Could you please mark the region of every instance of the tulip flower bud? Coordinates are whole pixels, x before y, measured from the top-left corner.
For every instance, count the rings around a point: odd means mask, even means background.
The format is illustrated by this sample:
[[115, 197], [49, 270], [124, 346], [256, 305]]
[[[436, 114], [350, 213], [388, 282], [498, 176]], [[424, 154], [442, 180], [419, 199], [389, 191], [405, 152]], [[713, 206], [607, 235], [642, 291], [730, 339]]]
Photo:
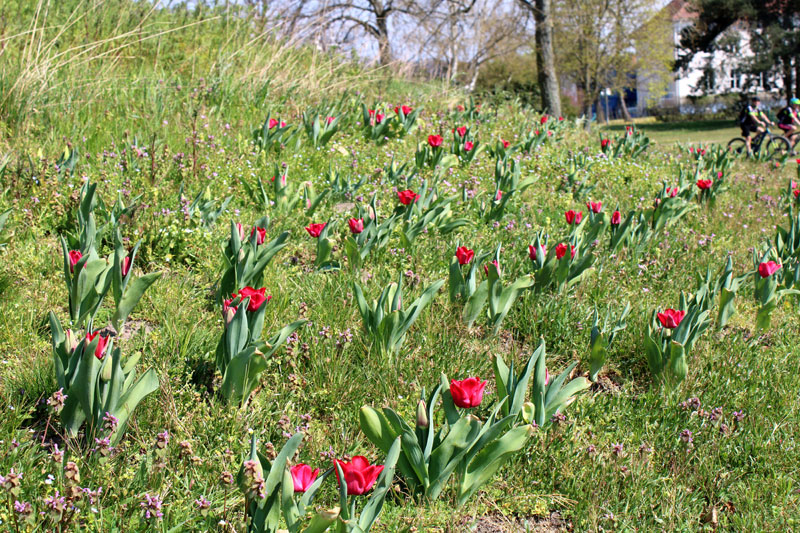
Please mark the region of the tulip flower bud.
[[78, 344], [78, 339], [71, 330], [72, 329], [67, 329], [65, 333], [66, 339], [66, 346], [69, 352], [73, 352]]
[[226, 326], [230, 324], [230, 323], [233, 319], [236, 313], [236, 308], [234, 307], [229, 307], [228, 309], [224, 310], [223, 314], [225, 321]]
[[238, 261], [240, 262], [244, 260], [245, 256], [245, 252], [243, 248], [240, 248], [239, 252], [238, 253]]
[[525, 402], [522, 407], [522, 416], [524, 421], [530, 424], [534, 420], [535, 414], [535, 405], [531, 402]]
[[416, 423], [417, 427], [421, 429], [425, 429], [429, 427], [429, 421], [427, 416], [426, 407], [424, 400], [419, 400], [417, 407], [416, 414]]

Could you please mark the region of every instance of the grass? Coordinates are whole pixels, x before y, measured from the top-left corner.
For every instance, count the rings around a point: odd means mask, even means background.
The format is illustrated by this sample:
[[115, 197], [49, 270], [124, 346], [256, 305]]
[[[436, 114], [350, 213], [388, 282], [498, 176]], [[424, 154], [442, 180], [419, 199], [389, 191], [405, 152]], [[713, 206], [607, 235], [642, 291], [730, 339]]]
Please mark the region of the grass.
[[[349, 218], [376, 194], [380, 218], [392, 213], [398, 200], [382, 169], [392, 161], [413, 163], [417, 144], [440, 132], [449, 144], [454, 126], [469, 125], [474, 136], [488, 146], [541, 126], [538, 111], [485, 101], [480, 117], [466, 118], [454, 106], [467, 100], [437, 87], [390, 80], [352, 66], [334, 68], [321, 86], [304, 86], [303, 76], [260, 94], [248, 83], [234, 83], [258, 63], [231, 65], [224, 75], [204, 77], [182, 69], [162, 84], [138, 76], [141, 65], [132, 60], [92, 102], [83, 101], [75, 69], [53, 72], [61, 87], [36, 93], [36, 104], [6, 121], [4, 188], [0, 208], [13, 210], [5, 229], [0, 292], [0, 474], [23, 473], [18, 494], [1, 487], [8, 505], [0, 505], [3, 531], [77, 530], [104, 531], [245, 531], [242, 494], [221, 478], [240, 469], [253, 433], [278, 448], [298, 428], [306, 435], [297, 459], [325, 470], [334, 458], [362, 454], [377, 462], [384, 457], [358, 430], [361, 405], [390, 406], [412, 421], [421, 388], [430, 391], [443, 372], [451, 379], [477, 375], [489, 381], [484, 402], [473, 414], [485, 420], [496, 397], [490, 355], [498, 354], [520, 366], [544, 337], [551, 377], [578, 359], [577, 375], [586, 373], [592, 313], [632, 306], [627, 328], [618, 334], [598, 383], [563, 411], [566, 418], [537, 434], [478, 494], [459, 509], [452, 485], [435, 502], [414, 502], [397, 482], [375, 531], [463, 531], [475, 524], [555, 523], [576, 531], [674, 530], [789, 531], [799, 528], [797, 363], [800, 334], [796, 300], [788, 297], [776, 309], [770, 330], [756, 333], [751, 283], [736, 295], [737, 313], [725, 329], [709, 328], [690, 353], [687, 378], [674, 391], [655, 381], [648, 370], [642, 343], [653, 311], [678, 306], [681, 292], [692, 293], [707, 267], [716, 272], [730, 256], [737, 276], [753, 270], [752, 248], [761, 249], [788, 220], [783, 194], [796, 169], [738, 160], [724, 173], [727, 186], [713, 206], [702, 204], [668, 228], [637, 257], [629, 248], [609, 253], [606, 235], [589, 252], [596, 256], [592, 273], [569, 291], [524, 292], [494, 336], [483, 317], [470, 329], [460, 320], [461, 306], [440, 292], [411, 328], [401, 350], [389, 357], [364, 332], [351, 287], [357, 281], [370, 299], [402, 274], [409, 304], [430, 283], [445, 278], [457, 243], [488, 252], [500, 244], [504, 281], [531, 273], [528, 246], [537, 230], [550, 234], [550, 247], [568, 238], [564, 210], [584, 210], [589, 197], [561, 189], [574, 154], [585, 154], [590, 164], [578, 172], [607, 212], [649, 208], [664, 182], [676, 186], [681, 171], [691, 173], [697, 163], [672, 142], [725, 140], [716, 123], [641, 126], [658, 143], [636, 158], [601, 158], [596, 140], [570, 123], [532, 153], [515, 153], [523, 176], [537, 179], [524, 193], [514, 196], [498, 224], [481, 221], [479, 201], [461, 200], [464, 188], [479, 200], [493, 196], [495, 159], [484, 151], [470, 166], [456, 164], [437, 184], [442, 195], [453, 195], [452, 212], [470, 223], [446, 235], [432, 229], [407, 247], [395, 229], [386, 248], [372, 251], [360, 272], [347, 265], [342, 249]], [[75, 229], [79, 189], [86, 178], [97, 184], [103, 202], [139, 205], [120, 225], [128, 245], [143, 240], [134, 273], [164, 272], [135, 309], [119, 345], [125, 356], [141, 354], [140, 369], [155, 368], [161, 387], [138, 407], [123, 441], [107, 461], [84, 436], [65, 440], [60, 422], [49, 418], [44, 401], [56, 390], [47, 313], [52, 310], [66, 323], [68, 302], [58, 236]], [[247, 226], [266, 214], [271, 217], [268, 238], [289, 230], [289, 243], [266, 267], [264, 284], [271, 295], [263, 327], [268, 334], [301, 317], [308, 320], [296, 339], [276, 352], [245, 407], [229, 406], [220, 396], [214, 354], [225, 324], [214, 294], [231, 219]], [[296, 127], [302, 110], [337, 101], [344, 95], [342, 128], [327, 146], [314, 149], [301, 131], [297, 146], [259, 153], [249, 139], [270, 111]], [[318, 192], [331, 186], [324, 174], [334, 167], [359, 189], [332, 192], [315, 215], [277, 212], [250, 199], [242, 183], [270, 178], [275, 164], [287, 164], [290, 185], [311, 181]], [[423, 110], [410, 136], [377, 144], [364, 138], [359, 125], [361, 103], [389, 111], [402, 102]], [[70, 490], [63, 465], [52, 460], [56, 443], [80, 469], [80, 487], [102, 492], [76, 501], [77, 514], [56, 515], [46, 501]], [[328, 220], [339, 221], [333, 237], [340, 271], [315, 271], [315, 244], [303, 227]], [[184, 214], [181, 194], [190, 199], [201, 193], [216, 206], [233, 197], [217, 224], [205, 228], [197, 214]], [[81, 154], [73, 172], [60, 172], [54, 165], [67, 142]], [[146, 518], [141, 505], [147, 493], [163, 500], [161, 520]], [[320, 510], [337, 505], [335, 483], [327, 481], [314, 506]], [[31, 503], [35, 515], [30, 522], [12, 508], [15, 501]], [[164, 452], [156, 451], [157, 434], [171, 435]], [[105, 323], [114, 305], [107, 300], [97, 322]], [[310, 57], [304, 49], [277, 70]], [[433, 172], [424, 169], [411, 183], [415, 189]], [[341, 83], [351, 83], [364, 94], [343, 93]], [[112, 64], [99, 57], [94, 67], [113, 72]], [[164, 43], [182, 54], [178, 37]], [[107, 240], [98, 247], [104, 257], [112, 251]], [[207, 515], [194, 502], [209, 499]]]
[[[735, 126], [735, 117], [730, 120], [714, 120], [692, 121], [672, 123], [664, 123], [645, 120], [641, 121], [637, 120], [633, 122], [655, 142], [662, 145], [669, 145], [677, 143], [684, 144], [726, 144], [731, 138], [742, 136], [739, 128]], [[617, 133], [624, 131], [625, 127], [623, 123], [613, 124], [601, 127], [601, 131], [606, 131]]]

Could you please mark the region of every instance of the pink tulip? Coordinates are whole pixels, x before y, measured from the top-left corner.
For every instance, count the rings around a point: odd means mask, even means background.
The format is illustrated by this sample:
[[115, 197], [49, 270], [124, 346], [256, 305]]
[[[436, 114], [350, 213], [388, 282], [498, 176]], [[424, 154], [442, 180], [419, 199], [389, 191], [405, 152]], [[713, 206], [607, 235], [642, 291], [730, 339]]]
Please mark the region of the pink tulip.
[[291, 467], [290, 472], [293, 481], [294, 493], [305, 493], [317, 479], [319, 473], [319, 469], [312, 470], [308, 464], [300, 463]]
[[463, 408], [470, 408], [477, 407], [482, 402], [486, 381], [481, 381], [476, 377], [469, 377], [461, 381], [451, 380], [450, 390], [453, 401], [456, 406]]
[[657, 313], [657, 317], [663, 327], [669, 329], [673, 329], [677, 327], [683, 319], [687, 311], [676, 310], [669, 308], [665, 309], [663, 313]]
[[68, 257], [70, 265], [70, 273], [74, 272], [74, 268], [77, 263], [82, 259], [82, 252], [78, 250], [72, 250], [68, 252]]
[[[372, 488], [381, 472], [385, 467], [381, 465], [370, 465], [368, 460], [362, 456], [354, 456], [350, 462], [335, 460], [335, 464], [338, 464], [342, 471], [348, 495], [361, 495], [365, 494]], [[339, 477], [338, 468], [336, 471], [337, 481], [341, 484]]]
[[769, 277], [781, 268], [781, 265], [773, 261], [759, 263], [758, 270], [759, 275], [763, 278]]

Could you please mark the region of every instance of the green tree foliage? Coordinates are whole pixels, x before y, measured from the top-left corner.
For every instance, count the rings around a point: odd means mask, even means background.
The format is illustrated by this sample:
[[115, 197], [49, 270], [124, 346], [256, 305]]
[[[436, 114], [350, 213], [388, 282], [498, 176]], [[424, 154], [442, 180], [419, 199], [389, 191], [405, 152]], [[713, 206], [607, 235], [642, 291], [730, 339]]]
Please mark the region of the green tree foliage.
[[695, 23], [682, 31], [680, 43], [682, 51], [676, 63], [676, 68], [685, 68], [698, 53], [735, 48], [738, 43], [731, 43], [725, 33], [734, 23], [741, 22], [740, 28], [749, 38], [749, 46], [753, 55], [743, 60], [741, 66], [743, 71], [756, 75], [777, 69], [780, 73], [787, 98], [800, 93], [800, 63], [796, 58], [800, 52], [800, 0], [767, 1], [763, 0], [693, 0], [690, 8], [698, 14]]
[[645, 82], [648, 86], [650, 95], [656, 98], [664, 90], [669, 79], [673, 57], [671, 24], [664, 11], [659, 9], [659, 3], [652, 0], [562, 0], [553, 5], [558, 23], [555, 27], [555, 49], [560, 72], [572, 81], [581, 90], [583, 110], [587, 115], [591, 115], [591, 106], [605, 89], [618, 91], [636, 86], [636, 75], [644, 68], [646, 72]]

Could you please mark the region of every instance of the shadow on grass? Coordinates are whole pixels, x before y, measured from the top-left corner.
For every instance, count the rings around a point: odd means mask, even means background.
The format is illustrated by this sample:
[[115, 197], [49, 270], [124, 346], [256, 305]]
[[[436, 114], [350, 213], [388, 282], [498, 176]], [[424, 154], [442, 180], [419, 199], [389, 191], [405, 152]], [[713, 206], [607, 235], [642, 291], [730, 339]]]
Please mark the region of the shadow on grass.
[[[667, 123], [657, 122], [638, 124], [637, 128], [647, 132], [667, 133], [676, 131], [703, 132], [716, 131], [722, 129], [728, 129], [735, 126], [735, 120], [713, 120], [674, 122]], [[620, 132], [625, 131], [626, 125], [622, 124], [616, 125], [603, 126], [603, 130], [615, 132]]]

